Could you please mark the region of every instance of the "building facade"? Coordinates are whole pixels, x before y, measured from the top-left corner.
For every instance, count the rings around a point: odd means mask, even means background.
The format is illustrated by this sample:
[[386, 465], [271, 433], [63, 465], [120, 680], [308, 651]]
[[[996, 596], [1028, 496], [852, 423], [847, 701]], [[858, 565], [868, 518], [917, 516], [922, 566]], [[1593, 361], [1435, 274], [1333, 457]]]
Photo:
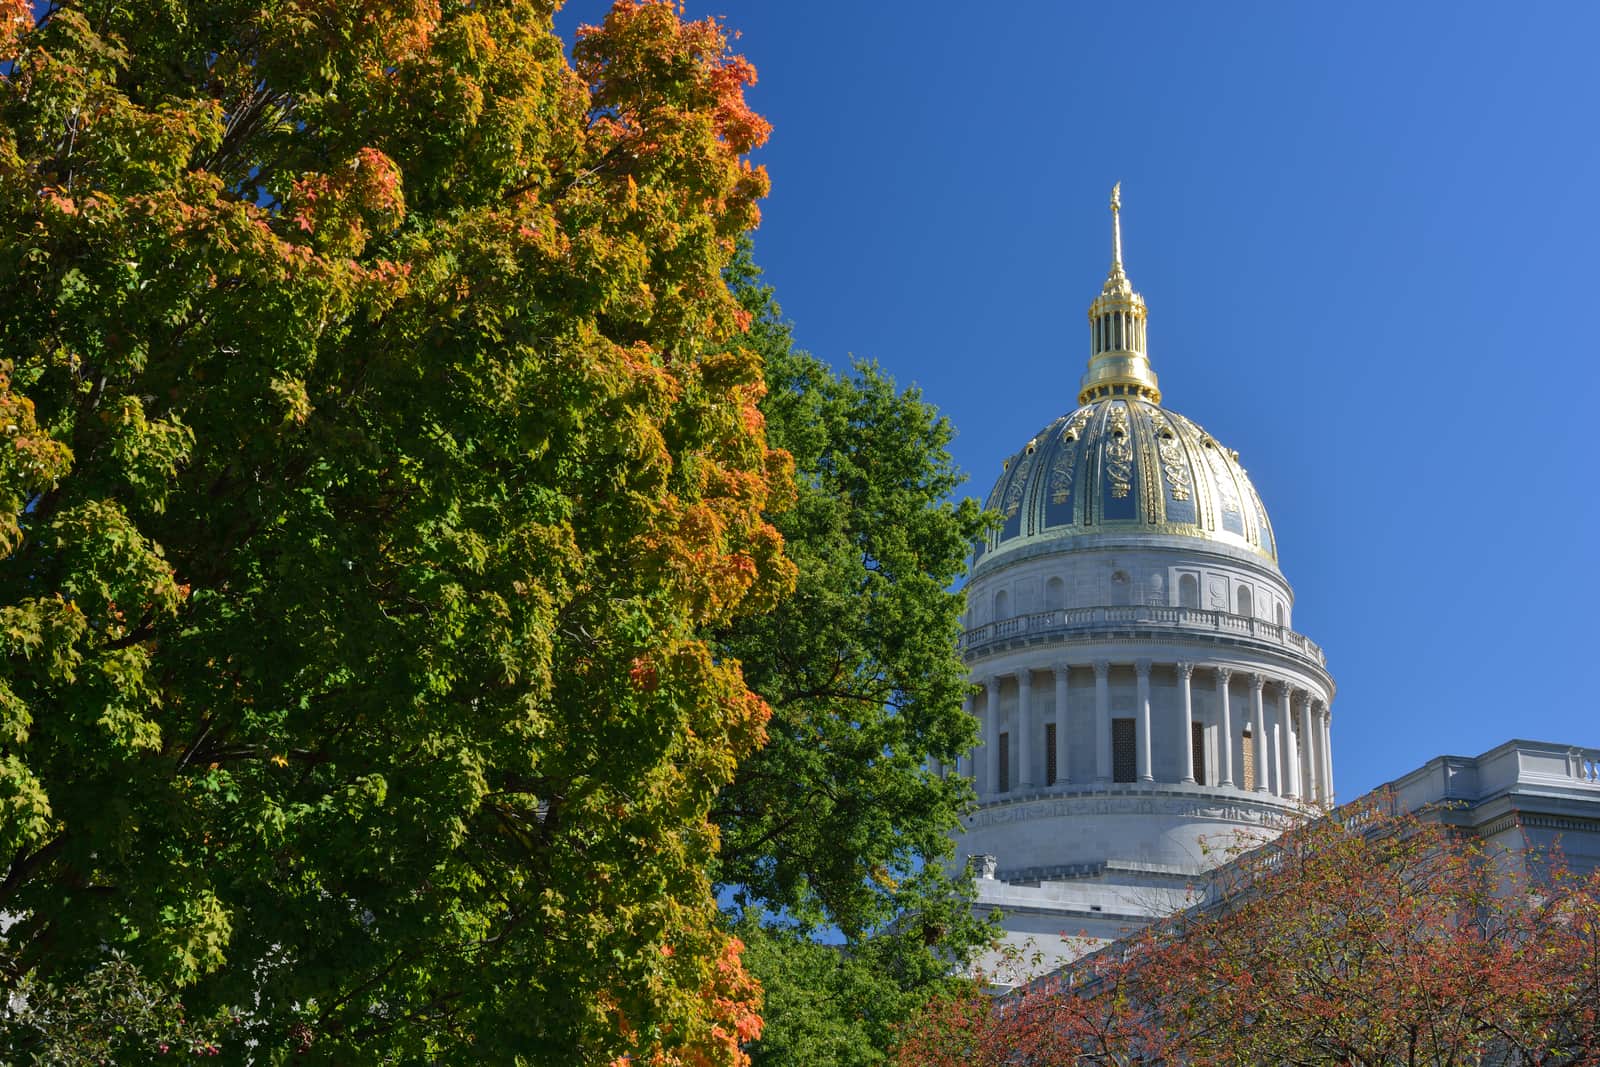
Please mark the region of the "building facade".
[[[967, 708], [980, 722], [981, 744], [953, 770], [973, 778], [979, 800], [958, 840], [958, 860], [976, 873], [979, 914], [1000, 912], [1007, 940], [1044, 970], [1204, 898], [1207, 872], [1234, 852], [1335, 804], [1331, 733], [1335, 686], [1320, 646], [1293, 628], [1294, 593], [1278, 564], [1278, 546], [1265, 508], [1236, 453], [1188, 418], [1164, 406], [1148, 347], [1148, 311], [1122, 264], [1119, 190], [1112, 191], [1112, 268], [1088, 311], [1088, 363], [1074, 408], [1033, 435], [1007, 461], [986, 502], [1003, 523], [974, 553], [962, 651], [978, 693]], [[1580, 872], [1600, 868], [1600, 750], [1513, 740], [1476, 758], [1441, 756], [1388, 786], [1402, 810], [1424, 810], [1486, 839], [1491, 847], [1543, 858], [1555, 851]]]

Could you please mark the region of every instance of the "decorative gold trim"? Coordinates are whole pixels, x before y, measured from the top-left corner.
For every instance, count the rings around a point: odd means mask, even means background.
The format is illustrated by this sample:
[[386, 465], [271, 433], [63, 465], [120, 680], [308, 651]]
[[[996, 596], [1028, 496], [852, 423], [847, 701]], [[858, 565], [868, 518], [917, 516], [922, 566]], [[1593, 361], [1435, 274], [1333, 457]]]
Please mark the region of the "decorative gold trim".
[[1007, 488], [1001, 508], [1004, 517], [1009, 520], [1017, 513], [1035, 455], [1034, 441], [1030, 441], [1017, 460], [1016, 469]]
[[1085, 407], [1073, 415], [1069, 424], [1061, 433], [1059, 440], [1059, 450], [1051, 469], [1049, 486], [1051, 503], [1059, 505], [1067, 503], [1070, 498], [1077, 457], [1077, 447], [1084, 426], [1088, 420], [1090, 413]]
[[1165, 499], [1162, 490], [1157, 450], [1154, 437], [1156, 431], [1155, 418], [1159, 409], [1156, 405], [1142, 404], [1137, 406], [1130, 404], [1130, 413], [1138, 416], [1136, 424], [1138, 469], [1140, 494], [1144, 503], [1146, 523], [1154, 524], [1165, 521]]
[[[1236, 488], [1226, 462], [1221, 453], [1223, 448], [1214, 439], [1208, 436], [1201, 441], [1201, 448], [1213, 473], [1213, 480], [1218, 489], [1223, 511], [1239, 515], [1244, 518]], [[1219, 532], [1222, 525], [1219, 521]]]
[[1166, 478], [1171, 498], [1177, 501], [1186, 501], [1190, 498], [1191, 484], [1187, 461], [1177, 439], [1177, 430], [1170, 419], [1163, 412], [1157, 423], [1155, 432], [1162, 470]]
[[1110, 407], [1107, 440], [1104, 446], [1105, 468], [1114, 498], [1121, 499], [1128, 497], [1131, 486], [1132, 463], [1134, 458], [1126, 406], [1123, 401], [1113, 401]]

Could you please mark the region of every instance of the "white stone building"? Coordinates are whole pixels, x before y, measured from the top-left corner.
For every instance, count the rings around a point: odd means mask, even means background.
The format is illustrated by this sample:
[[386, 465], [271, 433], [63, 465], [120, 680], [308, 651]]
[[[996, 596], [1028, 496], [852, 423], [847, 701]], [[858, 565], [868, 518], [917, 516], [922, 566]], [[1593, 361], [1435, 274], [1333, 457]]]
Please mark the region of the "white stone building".
[[[1147, 308], [1122, 266], [1119, 191], [1112, 191], [1113, 263], [1102, 291], [1089, 308], [1089, 358], [1075, 408], [1038, 431], [1007, 462], [986, 503], [1005, 520], [974, 556], [962, 652], [980, 693], [968, 709], [980, 720], [982, 743], [955, 771], [974, 777], [979, 804], [958, 841], [958, 859], [979, 871], [979, 912], [1002, 911], [1008, 939], [1054, 962], [1087, 946], [1062, 944], [1062, 933], [1107, 940], [1189, 903], [1197, 877], [1242, 835], [1268, 836], [1295, 817], [1325, 809], [1335, 802], [1330, 737], [1335, 686], [1319, 645], [1293, 629], [1294, 593], [1278, 566], [1277, 544], [1265, 509], [1236, 453], [1187, 418], [1165, 407], [1147, 349]], [[1581, 768], [1563, 779], [1564, 801], [1578, 803], [1593, 841], [1600, 842], [1600, 790], [1592, 752], [1516, 742], [1474, 761], [1443, 757], [1445, 770], [1494, 766], [1515, 791], [1522, 763]]]

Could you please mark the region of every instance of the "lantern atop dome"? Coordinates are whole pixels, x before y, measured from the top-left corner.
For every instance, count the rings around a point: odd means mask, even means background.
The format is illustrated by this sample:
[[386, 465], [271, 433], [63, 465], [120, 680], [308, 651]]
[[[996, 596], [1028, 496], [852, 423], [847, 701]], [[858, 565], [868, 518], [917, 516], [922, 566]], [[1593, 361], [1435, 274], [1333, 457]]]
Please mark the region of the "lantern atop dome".
[[1147, 350], [1147, 309], [1142, 297], [1133, 289], [1123, 265], [1120, 219], [1121, 198], [1119, 182], [1113, 189], [1110, 204], [1112, 216], [1112, 264], [1101, 293], [1090, 306], [1091, 352], [1088, 369], [1080, 384], [1079, 403], [1116, 395], [1138, 396], [1158, 404], [1161, 397], [1157, 377], [1151, 368]]

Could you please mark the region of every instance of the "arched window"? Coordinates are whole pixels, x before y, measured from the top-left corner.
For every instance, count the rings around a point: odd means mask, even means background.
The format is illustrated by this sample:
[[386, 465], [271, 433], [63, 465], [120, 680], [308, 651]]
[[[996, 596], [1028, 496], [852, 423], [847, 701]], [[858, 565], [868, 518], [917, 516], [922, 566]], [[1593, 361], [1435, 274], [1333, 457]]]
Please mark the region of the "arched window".
[[1113, 605], [1127, 605], [1132, 603], [1132, 591], [1129, 576], [1124, 572], [1119, 570], [1112, 573], [1110, 578], [1111, 586], [1111, 600]]
[[1052, 577], [1047, 582], [1045, 588], [1045, 610], [1060, 610], [1065, 608], [1065, 583], [1060, 577]]
[[995, 593], [993, 600], [994, 610], [993, 620], [998, 622], [1010, 617], [1009, 599], [1007, 591], [1001, 590]]
[[1246, 586], [1240, 586], [1236, 592], [1237, 614], [1248, 617], [1253, 616], [1253, 601], [1250, 588]]
[[1281, 627], [1286, 625], [1286, 615], [1284, 606], [1282, 602], [1278, 602], [1275, 606], [1275, 610], [1276, 624]]
[[1199, 590], [1197, 577], [1191, 574], [1184, 574], [1180, 577], [1179, 588], [1179, 603], [1181, 607], [1190, 608], [1199, 608]]

